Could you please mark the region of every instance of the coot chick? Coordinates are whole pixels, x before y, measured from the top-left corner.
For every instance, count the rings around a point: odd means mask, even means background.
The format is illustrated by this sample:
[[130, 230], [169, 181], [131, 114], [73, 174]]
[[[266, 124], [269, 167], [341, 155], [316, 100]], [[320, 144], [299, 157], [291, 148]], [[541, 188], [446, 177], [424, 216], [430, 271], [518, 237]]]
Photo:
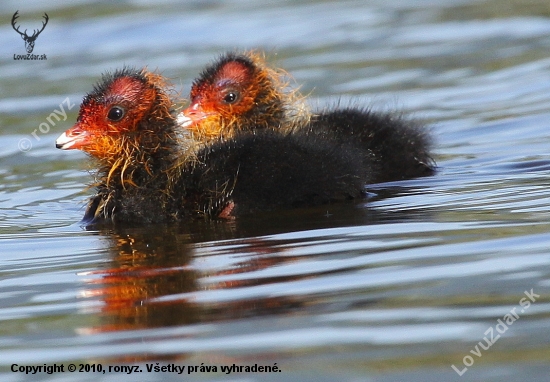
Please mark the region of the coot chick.
[[383, 113], [361, 108], [343, 108], [329, 109], [314, 113], [309, 113], [298, 93], [288, 91], [281, 80], [282, 71], [268, 68], [264, 61], [260, 61], [252, 56], [230, 52], [224, 55], [206, 69], [194, 83], [191, 90], [191, 105], [180, 114], [179, 120], [183, 128], [192, 131], [197, 140], [207, 142], [234, 136], [238, 132], [259, 130], [267, 127], [277, 131], [317, 135], [320, 140], [325, 139], [339, 145], [353, 146], [356, 152], [363, 151], [362, 156], [371, 156], [371, 182], [378, 183], [431, 175], [435, 172], [435, 163], [431, 156], [432, 139], [426, 127], [397, 113]]

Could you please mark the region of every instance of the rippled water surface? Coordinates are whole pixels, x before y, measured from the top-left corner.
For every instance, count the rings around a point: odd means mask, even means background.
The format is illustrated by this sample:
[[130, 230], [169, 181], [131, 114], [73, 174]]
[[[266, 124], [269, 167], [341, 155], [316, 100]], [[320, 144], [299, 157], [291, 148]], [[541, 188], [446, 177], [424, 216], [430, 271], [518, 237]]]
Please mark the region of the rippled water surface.
[[[550, 359], [550, 10], [549, 1], [404, 0], [400, 1], [280, 1], [263, 4], [253, 1], [134, 1], [120, 2], [1, 2], [0, 40], [0, 371], [2, 380], [210, 380], [214, 381], [293, 380], [318, 381], [547, 381]], [[66, 120], [46, 119], [54, 110], [79, 103], [102, 72], [128, 65], [157, 69], [172, 79], [184, 96], [201, 68], [226, 49], [253, 49], [267, 50], [270, 62], [289, 71], [314, 108], [337, 104], [369, 105], [376, 110], [396, 110], [425, 121], [435, 137], [439, 174], [429, 178], [369, 186], [370, 198], [359, 203], [253, 216], [230, 222], [194, 222], [173, 226], [86, 230], [78, 224], [89, 191], [82, 191], [90, 181], [84, 154], [55, 150], [54, 139], [75, 122], [77, 107], [70, 108]], [[50, 16], [48, 25], [37, 39], [34, 54], [47, 54], [47, 61], [17, 61], [12, 56], [25, 53], [24, 43], [8, 22], [18, 9], [22, 28], [37, 29], [44, 11]], [[163, 366], [217, 366], [218, 372], [155, 373], [146, 371], [148, 363]], [[65, 373], [30, 375], [11, 371], [13, 365], [46, 365], [64, 364]], [[224, 373], [219, 368], [234, 365], [276, 365], [280, 373]], [[107, 372], [68, 373], [69, 364], [102, 365]], [[109, 372], [108, 367], [132, 365], [142, 369], [138, 375]]]

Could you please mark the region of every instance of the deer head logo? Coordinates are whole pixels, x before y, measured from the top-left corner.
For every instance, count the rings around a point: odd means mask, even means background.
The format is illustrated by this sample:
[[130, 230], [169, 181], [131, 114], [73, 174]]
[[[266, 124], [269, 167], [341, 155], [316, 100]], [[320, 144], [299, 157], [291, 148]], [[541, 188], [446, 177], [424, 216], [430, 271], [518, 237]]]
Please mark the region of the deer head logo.
[[48, 22], [49, 18], [45, 12], [44, 16], [45, 22], [44, 21], [41, 30], [33, 30], [33, 34], [30, 36], [27, 35], [27, 29], [23, 33], [19, 31], [19, 27], [16, 27], [16, 20], [19, 16], [17, 10], [13, 16], [11, 22], [13, 29], [19, 33], [25, 42], [25, 46], [27, 53], [32, 53], [34, 47], [35, 41], [39, 35], [44, 29]]

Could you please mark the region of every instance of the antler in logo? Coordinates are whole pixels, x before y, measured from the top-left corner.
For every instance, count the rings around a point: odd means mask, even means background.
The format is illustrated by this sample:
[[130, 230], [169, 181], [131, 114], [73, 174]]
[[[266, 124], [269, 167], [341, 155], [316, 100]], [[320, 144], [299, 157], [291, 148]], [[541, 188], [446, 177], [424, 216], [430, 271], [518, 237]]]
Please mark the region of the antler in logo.
[[45, 12], [44, 16], [45, 22], [44, 21], [41, 30], [33, 30], [32, 36], [27, 36], [27, 29], [23, 33], [19, 31], [19, 27], [16, 27], [16, 20], [19, 16], [17, 10], [13, 16], [11, 22], [13, 29], [19, 33], [25, 42], [25, 47], [28, 53], [32, 53], [36, 39], [39, 35], [44, 29], [48, 22], [49, 18]]

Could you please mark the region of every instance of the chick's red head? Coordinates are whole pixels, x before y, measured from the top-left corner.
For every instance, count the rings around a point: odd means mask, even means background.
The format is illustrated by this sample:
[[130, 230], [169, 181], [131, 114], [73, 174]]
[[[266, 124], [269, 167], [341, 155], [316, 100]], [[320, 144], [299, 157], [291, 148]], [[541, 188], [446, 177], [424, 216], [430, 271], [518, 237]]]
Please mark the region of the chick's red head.
[[124, 141], [134, 138], [139, 134], [141, 130], [146, 130], [151, 123], [162, 114], [169, 113], [170, 103], [168, 99], [159, 88], [162, 84], [162, 78], [158, 75], [142, 70], [126, 68], [110, 74], [105, 74], [99, 84], [95, 86], [92, 92], [85, 96], [80, 108], [76, 124], [61, 135], [56, 141], [56, 147], [64, 150], [73, 149], [79, 149], [99, 158], [115, 155], [123, 145]]
[[223, 56], [212, 65], [206, 68], [201, 75], [193, 84], [190, 95], [191, 103], [177, 118], [180, 126], [199, 133], [199, 136], [213, 137], [229, 133], [233, 130], [265, 127], [265, 120], [269, 115], [270, 109], [279, 108], [281, 104], [280, 95], [276, 93], [276, 86], [277, 74], [265, 66], [262, 59], [258, 56], [253, 54], [240, 54], [230, 53]]

